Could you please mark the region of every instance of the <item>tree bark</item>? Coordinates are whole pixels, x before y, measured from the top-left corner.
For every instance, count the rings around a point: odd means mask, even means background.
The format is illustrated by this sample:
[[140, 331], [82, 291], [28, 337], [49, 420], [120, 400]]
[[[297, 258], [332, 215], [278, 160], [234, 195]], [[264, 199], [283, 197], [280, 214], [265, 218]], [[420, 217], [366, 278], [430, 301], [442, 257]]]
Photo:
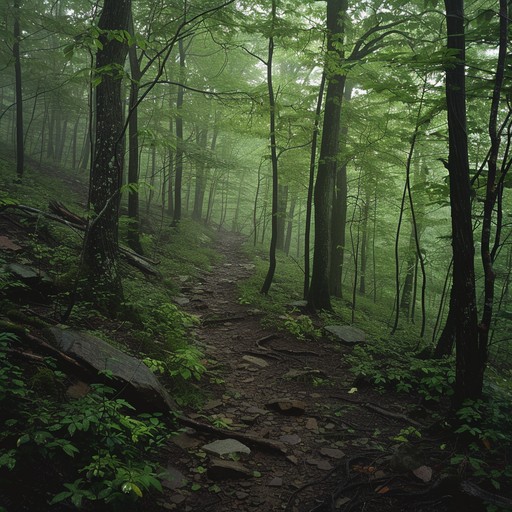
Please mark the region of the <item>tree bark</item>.
[[[339, 49], [344, 32], [344, 17], [348, 7], [348, 0], [327, 0], [327, 25], [328, 33], [326, 70], [327, 88], [320, 155], [314, 193], [315, 215], [315, 234], [313, 268], [311, 283], [308, 295], [308, 307], [313, 310], [320, 309], [331, 310], [329, 278], [330, 220], [333, 182], [338, 163], [341, 113], [341, 106], [345, 83], [345, 76], [340, 74], [336, 69], [339, 59], [343, 59], [343, 51]], [[334, 71], [329, 68], [334, 67]]]
[[[130, 86], [129, 106], [128, 137], [129, 146], [128, 153], [129, 158], [128, 171], [128, 214], [127, 241], [129, 248], [142, 255], [143, 251], [140, 239], [139, 198], [139, 149], [138, 126], [138, 110], [137, 105], [139, 88], [139, 84], [141, 77], [140, 62], [137, 56], [137, 50], [135, 45], [131, 45], [129, 49], [129, 57], [131, 77]], [[134, 34], [133, 18], [131, 21], [131, 33]]]
[[326, 76], [324, 71], [321, 80], [315, 114], [314, 129], [313, 128], [311, 151], [308, 190], [306, 205], [306, 211], [304, 241], [304, 274], [303, 297], [306, 301], [309, 292], [310, 278], [310, 250], [311, 226], [312, 208], [314, 185], [317, 145], [319, 128], [319, 124], [322, 106]]
[[[267, 78], [268, 93], [269, 97], [270, 121], [270, 141], [271, 153], [272, 175], [272, 211], [271, 232], [272, 230], [269, 252], [269, 268], [265, 279], [261, 289], [261, 294], [268, 294], [270, 287], [272, 283], [276, 267], [276, 253], [278, 233], [278, 203], [279, 199], [278, 194], [279, 187], [278, 178], [278, 162], [276, 142], [275, 109], [275, 96], [273, 88], [272, 73], [274, 42], [273, 36], [270, 36], [268, 43]], [[276, 19], [276, 0], [272, 0], [271, 22], [274, 24]]]
[[[183, 122], [182, 111], [184, 100], [184, 96], [185, 90], [183, 86], [178, 86], [176, 109], [176, 151], [175, 174], [174, 199], [173, 225], [177, 225], [181, 219], [182, 215], [182, 197], [181, 199], [182, 189], [183, 161], [184, 152], [183, 142]], [[180, 74], [180, 83], [184, 84], [185, 74], [185, 51], [182, 38], [178, 42]]]
[[464, 0], [445, 0], [447, 31], [447, 48], [453, 50], [458, 62], [450, 64], [446, 71], [446, 91], [449, 139], [449, 155], [448, 162], [452, 231], [453, 263], [453, 300], [455, 328], [456, 358], [456, 376], [454, 406], [459, 407], [465, 399], [477, 399], [481, 396], [485, 363], [481, 361], [481, 354], [478, 342], [478, 325], [475, 284], [474, 253], [474, 245], [471, 214], [471, 195], [466, 124], [465, 52]]
[[24, 166], [24, 137], [23, 114], [23, 104], [22, 81], [20, 49], [20, 40], [21, 36], [20, 23], [20, 0], [14, 0], [14, 21], [13, 34], [14, 38], [13, 49], [13, 54], [15, 70], [15, 85], [16, 107], [16, 167], [17, 179], [21, 180], [23, 176]]
[[[335, 175], [335, 181], [333, 189], [333, 197], [331, 221], [330, 264], [330, 294], [336, 297], [342, 297], [342, 277], [344, 260], [347, 216], [347, 196], [348, 192], [347, 175], [347, 163], [345, 159], [338, 168]], [[347, 123], [344, 123], [340, 130], [340, 149], [347, 146], [348, 127]], [[353, 86], [346, 86], [343, 96], [344, 106], [351, 100]]]
[[101, 73], [102, 79], [96, 89], [96, 130], [95, 151], [91, 169], [89, 200], [94, 216], [88, 227], [84, 242], [84, 262], [88, 278], [85, 293], [102, 309], [109, 313], [115, 313], [122, 301], [122, 285], [118, 269], [118, 221], [123, 163], [123, 139], [124, 129], [121, 92], [122, 76], [120, 71], [123, 67], [128, 49], [125, 43], [106, 37], [109, 30], [129, 30], [129, 22], [131, 7], [131, 0], [105, 0], [98, 26], [104, 33], [99, 37], [103, 47], [98, 50], [96, 57], [96, 69], [101, 72], [105, 67], [115, 66], [107, 73]]

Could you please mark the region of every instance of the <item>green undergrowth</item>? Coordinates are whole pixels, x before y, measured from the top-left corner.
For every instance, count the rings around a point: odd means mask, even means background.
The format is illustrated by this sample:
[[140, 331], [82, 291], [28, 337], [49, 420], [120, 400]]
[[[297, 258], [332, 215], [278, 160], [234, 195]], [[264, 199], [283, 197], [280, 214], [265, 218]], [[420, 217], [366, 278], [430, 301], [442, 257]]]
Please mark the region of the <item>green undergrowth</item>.
[[90, 392], [80, 398], [70, 398], [64, 393], [70, 382], [69, 376], [58, 370], [54, 360], [46, 358], [35, 367], [21, 367], [12, 356], [12, 351], [22, 348], [16, 335], [3, 331], [0, 335], [0, 480], [0, 491], [13, 500], [23, 495], [26, 507], [38, 510], [65, 501], [77, 508], [94, 502], [94, 510], [120, 510], [153, 493], [162, 491], [161, 481], [166, 475], [156, 460], [159, 449], [169, 437], [169, 428], [161, 414], [138, 414], [132, 405], [116, 396], [114, 389], [104, 385], [92, 384]]
[[[9, 260], [0, 257], [0, 292], [8, 292], [0, 304], [0, 315], [6, 319], [0, 327], [0, 481], [26, 484], [25, 495], [34, 497], [37, 503], [28, 502], [34, 510], [45, 509], [52, 503], [58, 508], [60, 502], [96, 510], [132, 509], [136, 502], [154, 501], [153, 496], [161, 491], [161, 481], [165, 476], [157, 462], [158, 449], [174, 427], [157, 415], [141, 415], [108, 386], [92, 384], [90, 393], [78, 400], [69, 400], [64, 391], [73, 377], [60, 371], [55, 362], [47, 359], [33, 365], [11, 358], [11, 351], [20, 348], [18, 339], [13, 333], [23, 336], [27, 328], [43, 328], [23, 302], [36, 299], [31, 289], [2, 269]], [[171, 218], [154, 216], [141, 222], [148, 230], [140, 237], [145, 256], [155, 261], [161, 277], [149, 277], [121, 261], [124, 295], [122, 309], [115, 319], [107, 318], [97, 311], [92, 302], [76, 301], [68, 322], [71, 327], [86, 330], [141, 359], [164, 383], [177, 403], [198, 405], [205, 400], [193, 383], [202, 378], [208, 378], [210, 383], [221, 383], [196, 342], [193, 331], [199, 319], [181, 310], [173, 301], [183, 286], [192, 287], [201, 273], [209, 270], [221, 258], [211, 247], [216, 234], [204, 225], [185, 219], [176, 227], [171, 227]], [[80, 262], [81, 235], [41, 216], [33, 220], [20, 219], [21, 225], [26, 225], [26, 234], [18, 233], [12, 238], [22, 237], [23, 251], [20, 261], [47, 277], [52, 284], [48, 290], [41, 290], [41, 299], [49, 300], [48, 314], [58, 320], [70, 302]], [[57, 185], [53, 177], [61, 171], [35, 173], [28, 169], [21, 183], [15, 183], [12, 160], [0, 158], [0, 182], [6, 185], [0, 194], [0, 200], [20, 203], [45, 210], [56, 189], [66, 199], [65, 206], [81, 215], [85, 215], [75, 195], [66, 188], [73, 176], [69, 174]], [[55, 470], [48, 473], [48, 480], [30, 472], [30, 460], [37, 469], [49, 465]], [[127, 223], [120, 220], [120, 242], [124, 243]]]

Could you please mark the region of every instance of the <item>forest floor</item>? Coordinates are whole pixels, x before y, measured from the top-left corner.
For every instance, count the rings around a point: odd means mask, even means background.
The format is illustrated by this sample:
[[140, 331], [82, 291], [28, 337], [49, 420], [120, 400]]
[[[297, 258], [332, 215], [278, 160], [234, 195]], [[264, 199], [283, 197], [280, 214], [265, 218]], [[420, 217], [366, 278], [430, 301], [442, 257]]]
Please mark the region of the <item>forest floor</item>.
[[[413, 511], [484, 511], [483, 502], [460, 491], [460, 483], [467, 477], [449, 463], [455, 452], [452, 441], [437, 427], [446, 410], [437, 401], [430, 406], [415, 393], [403, 394], [376, 388], [355, 377], [346, 358], [353, 348], [322, 337], [315, 339], [300, 339], [272, 324], [263, 312], [241, 302], [239, 284], [254, 275], [255, 267], [243, 249], [244, 237], [230, 232], [219, 232], [213, 248], [223, 257], [198, 278], [180, 276], [181, 295], [175, 299], [182, 309], [198, 317], [200, 321], [192, 334], [204, 355], [208, 372], [197, 384], [195, 404], [183, 408], [179, 422], [182, 430], [169, 441], [160, 454], [160, 462], [173, 476], [164, 484], [164, 496], [156, 494], [144, 500], [144, 510], [174, 510], [180, 512], [236, 512]], [[204, 446], [215, 441], [237, 438], [251, 453], [224, 457], [214, 456]], [[27, 245], [26, 226], [4, 214], [0, 220], [0, 232], [16, 243]], [[130, 346], [130, 329], [105, 321], [97, 326], [112, 330], [116, 340]], [[285, 321], [300, 317], [300, 308], [291, 304]], [[55, 192], [41, 190], [38, 204], [45, 205]], [[82, 183], [70, 179], [69, 188], [80, 192]]]
[[[344, 361], [344, 355], [352, 349], [328, 340], [298, 340], [287, 332], [264, 326], [260, 312], [247, 305], [239, 304], [237, 284], [250, 276], [254, 268], [242, 251], [243, 238], [233, 233], [223, 233], [216, 247], [225, 258], [198, 281], [182, 287], [184, 310], [201, 317], [201, 325], [195, 333], [210, 365], [224, 381], [216, 384], [202, 380], [198, 385], [209, 399], [199, 412], [188, 411], [187, 416], [204, 425], [206, 417], [221, 427], [210, 432], [189, 428], [172, 440], [167, 449], [168, 468], [175, 477], [167, 485], [166, 497], [160, 502], [165, 509], [184, 511], [312, 511], [383, 511], [484, 510], [474, 500], [463, 504], [449, 487], [449, 478], [440, 478], [440, 472], [449, 465], [450, 454], [441, 449], [442, 439], [411, 436], [405, 444], [392, 438], [402, 435], [404, 429], [424, 431], [432, 420], [432, 413], [419, 404], [416, 397], [379, 392], [368, 386], [354, 384], [354, 377]], [[201, 448], [208, 443], [233, 436], [251, 449], [251, 453], [238, 456], [226, 463], [219, 462]], [[264, 447], [266, 440], [280, 443], [277, 447]], [[432, 485], [434, 479], [444, 484]]]

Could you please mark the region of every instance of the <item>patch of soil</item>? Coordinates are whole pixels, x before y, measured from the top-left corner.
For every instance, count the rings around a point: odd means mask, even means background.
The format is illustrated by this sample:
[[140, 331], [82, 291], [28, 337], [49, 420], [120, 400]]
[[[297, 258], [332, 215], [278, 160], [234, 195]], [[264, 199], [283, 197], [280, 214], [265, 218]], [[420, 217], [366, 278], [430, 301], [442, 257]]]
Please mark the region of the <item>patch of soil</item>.
[[[242, 237], [225, 232], [217, 245], [225, 259], [192, 286], [183, 286], [184, 294], [190, 301], [183, 307], [203, 320], [196, 334], [207, 357], [225, 380], [221, 385], [202, 381], [199, 385], [210, 398], [199, 414], [189, 411], [189, 416], [207, 424], [212, 421], [225, 425], [225, 436], [189, 429], [168, 445], [168, 467], [179, 473], [182, 485], [167, 492], [161, 504], [166, 510], [191, 511], [241, 512], [286, 510], [295, 512], [338, 510], [393, 511], [404, 510], [453, 510], [453, 504], [440, 493], [431, 493], [429, 484], [414, 476], [410, 468], [397, 467], [393, 449], [399, 444], [392, 440], [403, 428], [421, 423], [406, 416], [418, 408], [413, 398], [378, 393], [368, 387], [351, 393], [353, 378], [342, 358], [349, 348], [341, 347], [326, 339], [315, 341], [299, 341], [286, 332], [262, 327], [259, 315], [251, 307], [238, 303], [237, 283], [250, 276], [253, 269], [241, 251]], [[216, 461], [201, 450], [201, 446], [221, 437], [229, 437], [231, 432], [282, 442], [284, 453], [269, 452], [251, 445], [251, 455], [242, 457], [240, 461], [253, 476], [214, 481], [208, 469]], [[440, 468], [446, 456], [432, 440], [414, 443], [410, 457], [417, 459], [412, 465]], [[295, 403], [293, 413], [273, 402], [279, 401]]]

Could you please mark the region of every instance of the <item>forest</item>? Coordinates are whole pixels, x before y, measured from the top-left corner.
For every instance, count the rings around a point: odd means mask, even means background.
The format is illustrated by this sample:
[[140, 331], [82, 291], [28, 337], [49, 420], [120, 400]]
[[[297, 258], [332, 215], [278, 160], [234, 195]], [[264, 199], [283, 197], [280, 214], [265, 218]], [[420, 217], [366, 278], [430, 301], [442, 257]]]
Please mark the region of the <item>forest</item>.
[[512, 66], [510, 50], [512, 2], [505, 0], [310, 0], [155, 0], [4, 0], [0, 5], [0, 424], [0, 512], [81, 510], [272, 511], [512, 511], [512, 291], [512, 193]]

